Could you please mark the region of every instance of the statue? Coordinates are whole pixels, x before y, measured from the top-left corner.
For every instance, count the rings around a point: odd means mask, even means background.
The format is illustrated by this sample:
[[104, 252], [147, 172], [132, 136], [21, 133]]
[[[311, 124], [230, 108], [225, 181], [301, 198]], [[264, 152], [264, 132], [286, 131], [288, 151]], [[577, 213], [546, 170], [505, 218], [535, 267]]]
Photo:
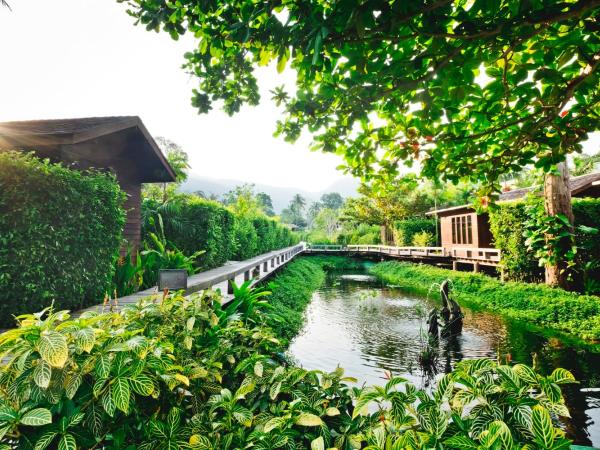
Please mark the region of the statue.
[[441, 316], [443, 320], [442, 336], [447, 336], [456, 335], [462, 333], [463, 319], [463, 315], [459, 305], [450, 295], [450, 289], [449, 280], [444, 280], [440, 286], [440, 293], [442, 304]]

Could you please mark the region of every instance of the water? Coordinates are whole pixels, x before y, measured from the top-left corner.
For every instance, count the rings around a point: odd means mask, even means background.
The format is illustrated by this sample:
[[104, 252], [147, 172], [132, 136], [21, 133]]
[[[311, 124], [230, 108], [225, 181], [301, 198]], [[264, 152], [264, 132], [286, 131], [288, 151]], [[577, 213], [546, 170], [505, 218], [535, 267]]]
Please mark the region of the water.
[[[386, 286], [363, 272], [329, 273], [326, 283], [314, 295], [307, 309], [305, 326], [291, 344], [289, 351], [291, 357], [300, 365], [308, 369], [331, 371], [339, 365], [346, 369], [346, 375], [357, 378], [360, 384], [384, 384], [384, 369], [404, 377], [421, 387], [428, 387], [432, 382], [431, 375], [424, 374], [418, 363], [418, 357], [423, 344], [423, 333], [427, 330], [426, 315], [437, 303], [438, 293], [434, 291], [431, 298], [422, 298], [393, 287]], [[543, 336], [520, 325], [493, 314], [462, 308], [465, 315], [462, 334], [450, 341], [442, 339], [436, 367], [438, 373], [448, 372], [454, 364], [461, 359], [510, 357], [512, 361], [532, 364], [532, 354], [536, 353], [540, 372], [549, 373], [556, 367], [563, 367], [571, 371], [582, 384], [578, 386], [567, 386], [563, 393], [573, 418], [565, 419], [564, 426], [570, 438], [578, 444], [600, 446], [600, 392], [593, 391], [600, 386], [600, 356], [565, 344], [556, 338]]]

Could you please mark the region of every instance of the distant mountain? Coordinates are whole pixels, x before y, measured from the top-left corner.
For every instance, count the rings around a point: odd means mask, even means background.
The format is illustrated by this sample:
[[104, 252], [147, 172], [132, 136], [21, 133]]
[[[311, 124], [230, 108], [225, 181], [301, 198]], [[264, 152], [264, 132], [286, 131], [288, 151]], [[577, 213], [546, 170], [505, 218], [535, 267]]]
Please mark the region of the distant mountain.
[[[298, 188], [288, 187], [281, 187], [255, 183], [257, 192], [264, 192], [270, 195], [273, 201], [274, 210], [278, 213], [287, 206], [294, 195], [298, 193], [305, 197], [310, 202], [318, 200], [324, 193], [335, 192], [339, 193], [344, 197], [353, 197], [357, 195], [356, 191], [359, 184], [358, 180], [350, 177], [345, 177], [335, 181], [326, 189], [316, 192]], [[237, 186], [244, 184], [244, 181], [231, 179], [217, 179], [194, 175], [192, 174], [180, 189], [184, 192], [192, 192], [201, 191], [207, 194], [214, 194], [220, 197], [225, 193]]]

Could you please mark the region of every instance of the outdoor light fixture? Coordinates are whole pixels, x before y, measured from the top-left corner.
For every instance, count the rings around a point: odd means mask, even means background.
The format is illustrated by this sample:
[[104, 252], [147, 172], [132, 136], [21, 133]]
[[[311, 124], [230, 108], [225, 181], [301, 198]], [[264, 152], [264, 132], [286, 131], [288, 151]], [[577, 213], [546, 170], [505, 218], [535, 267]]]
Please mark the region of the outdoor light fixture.
[[160, 292], [166, 289], [172, 291], [183, 290], [187, 289], [187, 270], [181, 269], [165, 269], [159, 270], [158, 283], [158, 288]]

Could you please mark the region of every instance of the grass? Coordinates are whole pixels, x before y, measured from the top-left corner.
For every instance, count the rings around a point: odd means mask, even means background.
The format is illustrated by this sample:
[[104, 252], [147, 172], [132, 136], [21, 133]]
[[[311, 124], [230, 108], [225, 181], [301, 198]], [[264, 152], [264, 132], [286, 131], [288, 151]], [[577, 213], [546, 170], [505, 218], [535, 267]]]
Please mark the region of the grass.
[[453, 271], [425, 265], [391, 261], [377, 264], [370, 269], [371, 273], [383, 281], [420, 294], [427, 294], [432, 285], [441, 283], [445, 279], [452, 280], [454, 296], [458, 301], [471, 307], [488, 310], [509, 318], [526, 323], [542, 330], [551, 330], [586, 343], [593, 351], [600, 352], [600, 297], [582, 295], [538, 284], [515, 282], [502, 282], [487, 275]]
[[362, 262], [339, 256], [307, 256], [298, 258], [287, 265], [272, 279], [267, 284], [272, 294], [268, 299], [273, 308], [271, 318], [268, 324], [278, 336], [288, 341], [295, 337], [304, 324], [304, 312], [314, 293], [324, 282], [327, 271], [340, 270], [362, 266]]

